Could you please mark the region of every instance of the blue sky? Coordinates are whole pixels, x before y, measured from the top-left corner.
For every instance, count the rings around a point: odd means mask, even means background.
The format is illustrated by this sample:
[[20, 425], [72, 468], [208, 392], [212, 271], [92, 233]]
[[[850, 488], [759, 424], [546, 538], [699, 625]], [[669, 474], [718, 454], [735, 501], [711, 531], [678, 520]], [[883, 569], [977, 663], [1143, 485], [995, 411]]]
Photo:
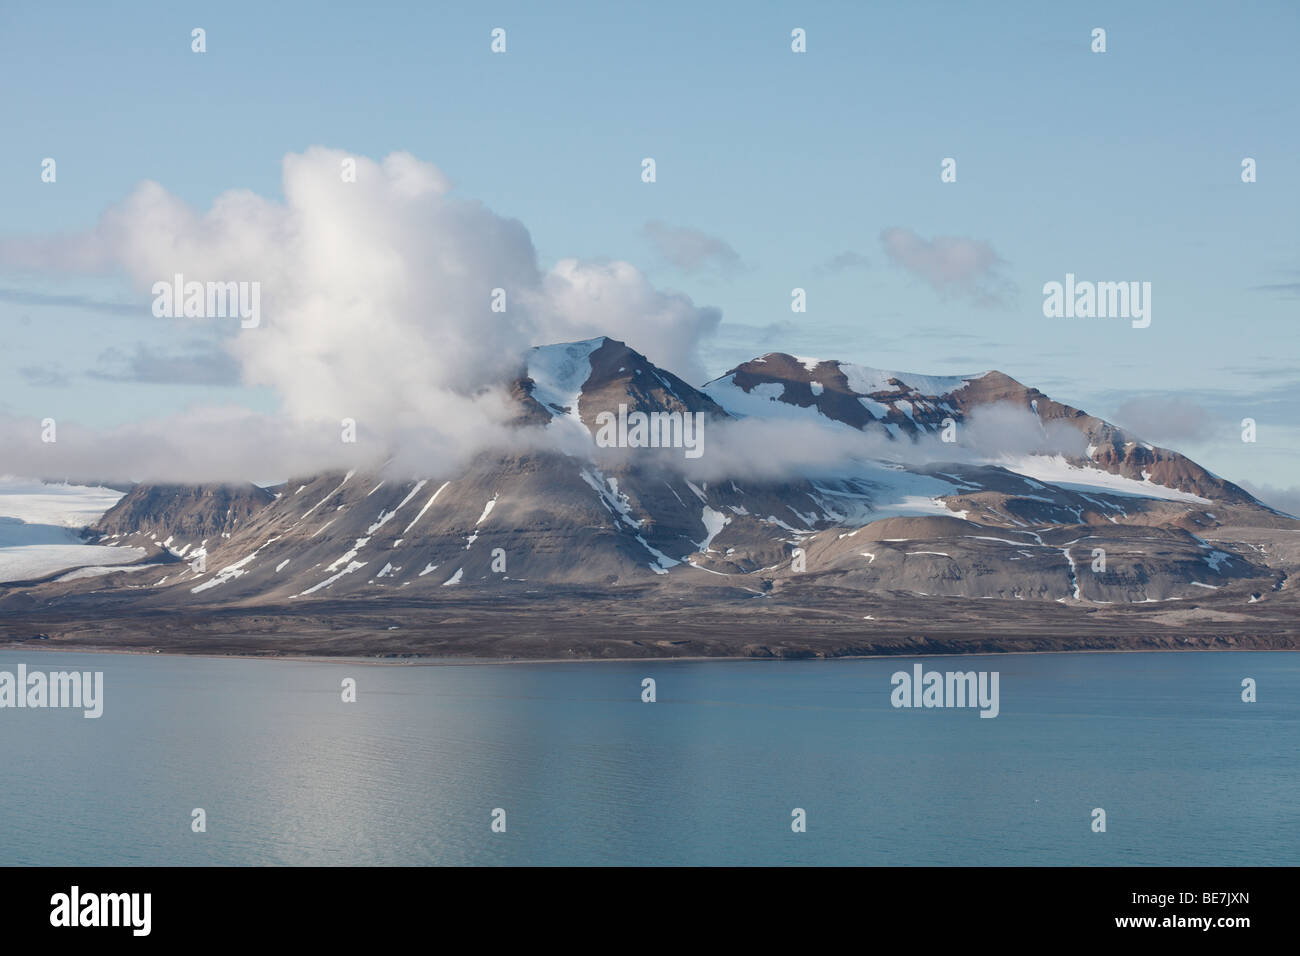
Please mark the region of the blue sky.
[[[403, 149], [443, 170], [457, 194], [524, 223], [544, 268], [566, 257], [631, 261], [657, 286], [722, 310], [722, 325], [700, 356], [712, 373], [774, 349], [938, 375], [994, 368], [1191, 455], [1232, 480], [1297, 487], [1300, 309], [1300, 117], [1296, 94], [1297, 4], [996, 4], [921, 3], [397, 4], [329, 9], [307, 4], [135, 4], [128, 8], [58, 3], [0, 8], [0, 239], [83, 231], [146, 178], [201, 210], [230, 188], [280, 197], [282, 157], [319, 144], [375, 158]], [[159, 410], [229, 401], [272, 410], [278, 397], [268, 388], [147, 382], [127, 359], [144, 345], [156, 356], [212, 353], [220, 333], [185, 327], [162, 330], [121, 275], [37, 274], [0, 263], [0, 415], [61, 416], [98, 426], [145, 419]], [[1137, 330], [1121, 319], [1045, 319], [1041, 286], [1070, 272], [1086, 279], [1152, 282], [1152, 326]], [[888, 228], [985, 244], [997, 260], [975, 280], [991, 303], [962, 286], [941, 287], [889, 255], [881, 236]], [[1248, 415], [1259, 422], [1259, 442], [1244, 446], [1238, 425]], [[491, 28], [506, 28], [508, 53], [489, 52]], [[207, 30], [207, 53], [190, 52], [190, 28]], [[808, 312], [790, 312], [791, 288], [807, 289]], [[1242, 157], [1258, 161], [1258, 182], [1241, 183]], [[57, 159], [57, 183], [40, 182], [42, 158]], [[957, 159], [957, 183], [939, 182], [944, 157]], [[807, 53], [791, 53], [790, 30], [807, 30]], [[1107, 30], [1107, 53], [1090, 52], [1092, 28]], [[641, 182], [640, 161], [656, 159], [657, 182]]]

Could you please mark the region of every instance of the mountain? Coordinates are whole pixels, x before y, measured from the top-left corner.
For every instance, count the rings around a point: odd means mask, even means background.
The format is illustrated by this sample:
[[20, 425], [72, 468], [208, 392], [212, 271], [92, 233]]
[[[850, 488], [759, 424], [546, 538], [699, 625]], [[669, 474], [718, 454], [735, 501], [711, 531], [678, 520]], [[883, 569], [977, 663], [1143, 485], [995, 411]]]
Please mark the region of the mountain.
[[[685, 601], [728, 606], [738, 600], [812, 600], [846, 608], [865, 599], [912, 602], [1011, 600], [1089, 610], [1174, 601], [1262, 606], [1284, 594], [1300, 559], [1297, 523], [1178, 453], [1162, 449], [995, 371], [940, 378], [772, 353], [749, 361], [697, 389], [617, 340], [600, 338], [533, 349], [507, 389], [517, 408], [518, 445], [478, 455], [455, 474], [403, 475], [387, 467], [297, 477], [276, 488], [137, 484], [92, 527], [96, 544], [144, 548], [147, 556], [119, 569], [97, 567], [0, 590], [0, 614], [103, 605], [141, 611], [273, 608], [300, 616], [316, 606], [453, 603], [479, 593], [510, 604], [537, 600], [536, 595], [584, 594], [586, 601]], [[856, 435], [875, 442], [878, 455], [768, 477], [741, 462], [722, 478], [694, 476], [679, 449], [601, 449], [595, 440], [615, 417], [640, 413], [674, 424], [692, 416], [708, 431], [706, 450], [743, 421], [812, 423], [847, 442]], [[978, 429], [983, 415], [1018, 433], [978, 454], [943, 435]]]
[[781, 353], [772, 353], [743, 364], [704, 386], [704, 391], [733, 413], [772, 415], [773, 405], [802, 410], [863, 430], [875, 428], [893, 440], [940, 434], [947, 419], [960, 424], [975, 410], [997, 405], [1029, 410], [1045, 425], [1063, 424], [1079, 432], [1087, 446], [1083, 455], [1062, 456], [1075, 468], [1097, 468], [1111, 474], [1168, 488], [1202, 498], [1254, 506], [1259, 503], [1243, 489], [1214, 475], [1181, 454], [1150, 445], [1122, 429], [1071, 406], [1064, 405], [998, 371], [942, 377], [884, 371], [842, 362], [799, 358]]
[[182, 554], [186, 547], [196, 544], [200, 546], [209, 539], [227, 538], [254, 514], [275, 498], [272, 494], [248, 482], [239, 486], [214, 484], [208, 485], [136, 484], [112, 508], [89, 528], [91, 532], [101, 537], [105, 544], [138, 544], [136, 539], [143, 538], [160, 547], [171, 547], [177, 540], [176, 550]]

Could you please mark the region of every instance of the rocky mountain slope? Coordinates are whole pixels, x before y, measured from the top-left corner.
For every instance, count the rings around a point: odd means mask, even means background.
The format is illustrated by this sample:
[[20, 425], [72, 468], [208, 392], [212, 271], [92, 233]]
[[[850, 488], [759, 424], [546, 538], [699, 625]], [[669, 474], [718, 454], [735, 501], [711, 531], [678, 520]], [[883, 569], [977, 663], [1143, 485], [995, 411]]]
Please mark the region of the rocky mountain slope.
[[[584, 588], [607, 596], [642, 588], [688, 590], [704, 600], [756, 599], [815, 586], [846, 594], [1053, 602], [1083, 607], [1214, 599], [1246, 604], [1266, 602], [1285, 588], [1295, 568], [1297, 523], [1174, 451], [1164, 450], [996, 372], [956, 377], [912, 375], [774, 353], [756, 359], [697, 389], [615, 340], [601, 338], [534, 349], [509, 390], [518, 408], [515, 426], [543, 439], [480, 455], [454, 474], [404, 475], [385, 467], [293, 478], [279, 488], [137, 485], [93, 527], [98, 543], [145, 548], [149, 554], [124, 573], [101, 569], [0, 591], [0, 610], [126, 599], [144, 608], [311, 607], [315, 601], [443, 600], [467, 590], [521, 595], [549, 587]], [[846, 439], [872, 438], [876, 455], [763, 479], [739, 463], [724, 477], [694, 477], [678, 449], [601, 449], [595, 439], [612, 415], [694, 415], [706, 431], [705, 455], [724, 431], [745, 420], [807, 422]], [[1010, 408], [1021, 435], [983, 450], [947, 443], [943, 434], [977, 428], [982, 415]]]
[[91, 526], [91, 531], [103, 537], [106, 543], [117, 543], [116, 539], [146, 537], [159, 546], [170, 547], [174, 540], [194, 541], [229, 537], [241, 524], [275, 498], [270, 492], [249, 483], [241, 486], [144, 484], [135, 486], [107, 513]]

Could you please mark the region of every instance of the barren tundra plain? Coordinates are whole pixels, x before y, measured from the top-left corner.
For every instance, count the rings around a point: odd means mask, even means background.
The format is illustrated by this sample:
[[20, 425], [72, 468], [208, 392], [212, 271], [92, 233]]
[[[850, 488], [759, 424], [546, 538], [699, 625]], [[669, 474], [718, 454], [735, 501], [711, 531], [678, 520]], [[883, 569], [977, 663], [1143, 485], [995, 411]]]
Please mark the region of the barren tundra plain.
[[907, 595], [860, 595], [811, 581], [783, 588], [762, 599], [748, 593], [682, 593], [663, 584], [634, 587], [616, 597], [582, 588], [508, 589], [499, 594], [464, 594], [431, 600], [337, 601], [302, 607], [208, 607], [185, 611], [132, 609], [125, 594], [120, 608], [102, 604], [81, 613], [74, 606], [0, 617], [0, 643], [28, 648], [242, 656], [529, 661], [682, 658], [810, 659], [867, 656], [1029, 652], [1193, 650], [1300, 650], [1300, 610], [1291, 591], [1248, 606], [1230, 596], [1164, 607], [1114, 605], [1083, 609], [1056, 604], [990, 601]]

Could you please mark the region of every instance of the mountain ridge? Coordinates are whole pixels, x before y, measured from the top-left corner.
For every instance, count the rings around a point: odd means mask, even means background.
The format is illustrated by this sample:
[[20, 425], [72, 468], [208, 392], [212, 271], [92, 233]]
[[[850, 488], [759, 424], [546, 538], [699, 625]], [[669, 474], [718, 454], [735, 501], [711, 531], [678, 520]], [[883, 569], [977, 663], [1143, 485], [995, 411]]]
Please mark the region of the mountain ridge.
[[[91, 528], [99, 543], [143, 547], [151, 554], [132, 566], [0, 592], [0, 610], [26, 602], [75, 603], [126, 590], [140, 607], [272, 606], [330, 600], [386, 600], [398, 595], [441, 601], [462, 589], [526, 590], [538, 586], [589, 587], [612, 593], [647, 586], [762, 598], [815, 581], [847, 593], [1062, 602], [1078, 606], [1201, 598], [1220, 591], [1257, 604], [1286, 585], [1292, 559], [1242, 541], [1212, 542], [1227, 527], [1245, 526], [1282, 534], [1300, 525], [1176, 452], [1161, 449], [994, 370], [969, 376], [923, 376], [774, 352], [746, 362], [697, 389], [616, 339], [601, 337], [531, 349], [507, 389], [518, 409], [512, 424], [565, 438], [563, 446], [482, 451], [455, 474], [417, 477], [375, 467], [291, 478], [275, 494], [255, 486], [136, 485]], [[1087, 454], [1028, 454], [1004, 463], [977, 460], [857, 461], [835, 473], [798, 472], [773, 480], [743, 474], [708, 482], [638, 448], [603, 458], [593, 439], [599, 416], [621, 406], [650, 414], [699, 414], [713, 428], [729, 428], [748, 419], [805, 421], [876, 435], [886, 449], [945, 450], [944, 429], [963, 430], [988, 409], [1011, 405], [1028, 421], [1074, 429]]]

